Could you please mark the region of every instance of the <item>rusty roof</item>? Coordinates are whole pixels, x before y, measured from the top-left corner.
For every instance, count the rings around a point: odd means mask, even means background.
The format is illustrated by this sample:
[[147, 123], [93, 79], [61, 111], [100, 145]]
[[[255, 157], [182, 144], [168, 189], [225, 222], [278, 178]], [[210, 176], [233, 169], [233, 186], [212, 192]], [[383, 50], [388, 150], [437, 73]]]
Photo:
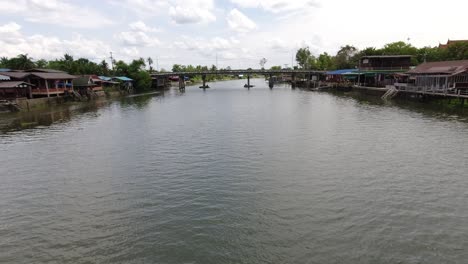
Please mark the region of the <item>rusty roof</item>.
[[458, 61], [450, 61], [430, 62], [424, 63], [407, 72], [412, 75], [417, 74], [457, 74], [468, 70], [468, 60], [460, 60]]
[[12, 77], [10, 78], [18, 79], [22, 79], [30, 75], [32, 73], [24, 72], [2, 72], [2, 75]]
[[78, 77], [71, 75], [67, 73], [59, 72], [30, 72], [31, 75], [36, 76], [43, 79], [51, 80], [61, 80], [74, 79]]
[[53, 73], [66, 73], [66, 72], [59, 70], [52, 69], [36, 68], [32, 68], [34, 69], [25, 70], [25, 72], [36, 72]]
[[4, 82], [0, 82], [0, 88], [16, 88], [20, 86], [21, 85], [32, 86], [34, 85], [25, 82], [19, 81], [8, 81]]

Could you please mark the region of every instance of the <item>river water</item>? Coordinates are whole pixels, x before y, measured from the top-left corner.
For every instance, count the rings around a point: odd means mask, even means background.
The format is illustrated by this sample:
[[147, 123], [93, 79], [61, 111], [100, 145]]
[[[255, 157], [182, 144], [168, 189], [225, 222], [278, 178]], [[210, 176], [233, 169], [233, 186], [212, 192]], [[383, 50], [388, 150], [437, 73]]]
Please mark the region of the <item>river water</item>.
[[99, 103], [82, 108], [74, 106], [20, 115], [0, 115], [0, 263], [361, 263], [468, 263], [468, 122], [462, 117], [413, 108], [378, 104], [330, 94], [305, 91], [282, 86], [269, 90], [264, 81], [255, 79], [256, 88], [244, 89], [242, 80], [214, 83], [205, 91], [191, 86], [182, 94], [176, 89], [164, 93]]

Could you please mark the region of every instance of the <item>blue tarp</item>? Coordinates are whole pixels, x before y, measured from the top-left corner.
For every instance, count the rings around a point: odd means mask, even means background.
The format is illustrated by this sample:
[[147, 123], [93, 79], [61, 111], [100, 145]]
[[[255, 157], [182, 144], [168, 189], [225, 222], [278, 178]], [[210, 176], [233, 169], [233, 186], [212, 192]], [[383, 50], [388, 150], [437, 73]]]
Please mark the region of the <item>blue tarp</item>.
[[10, 69], [2, 68], [0, 68], [0, 72], [7, 72], [12, 71]]
[[99, 79], [106, 81], [110, 81], [112, 78], [111, 77], [103, 76], [98, 76]]
[[346, 74], [353, 73], [358, 71], [358, 69], [341, 69], [339, 70], [331, 71], [327, 72], [327, 75], [341, 75]]
[[119, 76], [121, 77], [113, 77], [113, 79], [115, 79], [126, 82], [130, 81], [130, 82], [134, 80], [124, 76]]

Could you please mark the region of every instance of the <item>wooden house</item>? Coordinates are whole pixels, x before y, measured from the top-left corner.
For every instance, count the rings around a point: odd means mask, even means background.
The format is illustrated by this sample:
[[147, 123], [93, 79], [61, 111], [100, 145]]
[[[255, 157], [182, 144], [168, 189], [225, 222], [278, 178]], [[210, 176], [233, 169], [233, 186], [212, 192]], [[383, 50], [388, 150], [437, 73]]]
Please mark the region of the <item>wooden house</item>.
[[452, 94], [468, 94], [468, 60], [460, 60], [458, 61], [452, 61], [430, 62], [424, 63], [407, 72], [408, 77], [406, 83], [396, 83], [395, 86], [401, 90], [410, 90], [424, 92]]
[[34, 70], [10, 72], [2, 72], [2, 75], [7, 76], [13, 81], [22, 81], [33, 85], [31, 92], [31, 98], [39, 97], [43, 97], [60, 96], [73, 90], [72, 80], [76, 78], [76, 77], [61, 71], [51, 70], [38, 69], [34, 69]]
[[410, 69], [411, 65], [412, 55], [380, 55], [378, 56], [365, 56], [360, 59], [359, 64], [359, 69], [363, 71], [406, 71]]
[[4, 99], [9, 100], [19, 98], [31, 98], [31, 87], [34, 86], [30, 84], [22, 81], [2, 81], [4, 82], [0, 82], [0, 99]]

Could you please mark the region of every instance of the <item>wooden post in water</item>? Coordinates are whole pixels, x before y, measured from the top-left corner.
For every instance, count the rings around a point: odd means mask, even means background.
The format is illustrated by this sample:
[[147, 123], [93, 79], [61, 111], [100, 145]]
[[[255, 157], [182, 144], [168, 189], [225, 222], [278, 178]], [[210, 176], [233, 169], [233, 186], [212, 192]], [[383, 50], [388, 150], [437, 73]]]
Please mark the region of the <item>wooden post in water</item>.
[[273, 76], [271, 73], [269, 76], [269, 87], [271, 90], [274, 86], [274, 83]]
[[243, 86], [246, 88], [250, 89], [250, 88], [254, 86], [250, 84], [250, 74], [247, 74], [247, 84]]
[[203, 82], [202, 86], [198, 87], [204, 89], [209, 88], [209, 87], [206, 83], [206, 74], [203, 74], [202, 77], [202, 82]]
[[185, 90], [185, 79], [183, 75], [180, 75], [179, 78], [179, 90]]
[[296, 88], [296, 84], [295, 75], [293, 72], [291, 75], [291, 85], [292, 89], [295, 89]]

